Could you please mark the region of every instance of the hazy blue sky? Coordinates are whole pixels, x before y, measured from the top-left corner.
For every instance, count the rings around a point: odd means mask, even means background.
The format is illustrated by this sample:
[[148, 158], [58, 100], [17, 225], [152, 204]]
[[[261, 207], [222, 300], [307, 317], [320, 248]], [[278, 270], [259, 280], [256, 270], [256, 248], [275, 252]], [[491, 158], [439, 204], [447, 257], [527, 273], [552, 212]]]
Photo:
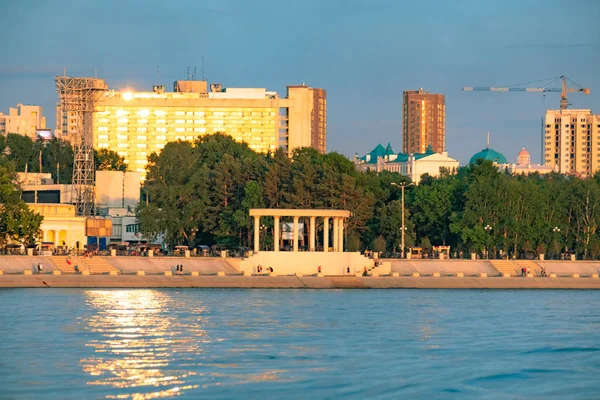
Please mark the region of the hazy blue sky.
[[[127, 86], [147, 90], [159, 82], [171, 89], [174, 79], [185, 79], [187, 66], [196, 66], [199, 74], [203, 55], [206, 79], [231, 87], [264, 87], [284, 94], [286, 85], [303, 83], [328, 90], [328, 151], [338, 151], [348, 156], [369, 151], [377, 144], [390, 142], [396, 151], [401, 151], [401, 116], [402, 90], [421, 88], [446, 95], [447, 121], [447, 150], [464, 165], [471, 155], [485, 147], [486, 133], [491, 132], [492, 146], [514, 162], [522, 145], [530, 150], [534, 162], [540, 162], [541, 120], [546, 108], [558, 108], [560, 94], [461, 92], [463, 86], [509, 85], [564, 75], [593, 92], [588, 96], [578, 93], [569, 96], [573, 108], [589, 108], [600, 114], [600, 1], [594, 0], [422, 0], [418, 1], [350, 0], [101, 0], [0, 0], [2, 50], [0, 54], [0, 111], [5, 112], [19, 102], [43, 105], [50, 125], [54, 129], [56, 96], [53, 78], [67, 68], [68, 75], [93, 76], [95, 68], [114, 90]], [[157, 65], [162, 73], [158, 82]]]

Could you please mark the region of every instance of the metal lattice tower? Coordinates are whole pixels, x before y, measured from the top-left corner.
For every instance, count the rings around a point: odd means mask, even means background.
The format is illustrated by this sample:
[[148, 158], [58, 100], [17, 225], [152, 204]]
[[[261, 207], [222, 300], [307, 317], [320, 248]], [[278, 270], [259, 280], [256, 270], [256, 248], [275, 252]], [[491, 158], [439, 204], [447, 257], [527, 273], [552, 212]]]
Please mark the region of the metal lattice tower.
[[72, 201], [76, 207], [77, 216], [91, 216], [94, 212], [94, 191], [95, 171], [93, 145], [93, 120], [94, 102], [107, 90], [107, 86], [103, 79], [89, 78], [78, 78], [59, 76], [55, 80], [60, 103], [60, 113], [57, 117], [62, 121], [65, 117], [75, 123], [75, 129], [72, 141], [74, 148], [74, 159], [72, 185]]

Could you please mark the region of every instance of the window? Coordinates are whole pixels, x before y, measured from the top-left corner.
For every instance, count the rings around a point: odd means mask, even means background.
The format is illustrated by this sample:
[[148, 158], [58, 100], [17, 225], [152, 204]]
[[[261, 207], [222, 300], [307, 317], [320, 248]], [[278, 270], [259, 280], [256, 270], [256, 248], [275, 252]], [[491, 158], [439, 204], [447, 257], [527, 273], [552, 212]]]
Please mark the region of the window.
[[126, 226], [126, 232], [131, 233], [138, 233], [139, 231], [139, 224], [129, 224], [127, 225]]

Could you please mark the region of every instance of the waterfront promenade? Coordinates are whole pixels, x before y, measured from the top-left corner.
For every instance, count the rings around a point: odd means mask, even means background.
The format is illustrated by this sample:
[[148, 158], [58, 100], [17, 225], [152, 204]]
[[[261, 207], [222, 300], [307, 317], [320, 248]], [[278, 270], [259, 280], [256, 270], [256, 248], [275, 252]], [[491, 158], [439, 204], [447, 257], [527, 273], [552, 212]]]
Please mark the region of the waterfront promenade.
[[[0, 287], [6, 288], [29, 287], [142, 288], [294, 288], [299, 289], [364, 288], [424, 288], [509, 289], [600, 289], [600, 261], [524, 261], [502, 262], [483, 260], [382, 260], [384, 269], [372, 268], [369, 272], [369, 276], [341, 275], [300, 274], [290, 275], [264, 274], [241, 274], [239, 266], [240, 260], [235, 258], [169, 257], [97, 257], [81, 262], [79, 274], [74, 273], [72, 265], [66, 265], [66, 258], [54, 257], [0, 256]], [[518, 269], [522, 262], [529, 267], [529, 276], [518, 276]], [[37, 273], [36, 266], [40, 261], [44, 267], [42, 275]], [[176, 268], [180, 264], [184, 266], [184, 273], [178, 276]], [[543, 266], [549, 276], [543, 277], [538, 274]], [[511, 272], [499, 272], [505, 268]]]

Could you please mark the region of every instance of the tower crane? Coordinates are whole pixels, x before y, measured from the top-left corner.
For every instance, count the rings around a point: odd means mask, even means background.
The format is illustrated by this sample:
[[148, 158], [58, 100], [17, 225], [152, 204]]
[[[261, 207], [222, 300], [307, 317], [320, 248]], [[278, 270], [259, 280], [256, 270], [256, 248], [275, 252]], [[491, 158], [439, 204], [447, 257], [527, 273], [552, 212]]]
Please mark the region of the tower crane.
[[[567, 88], [567, 79], [564, 75], [559, 77], [562, 80], [562, 88], [533, 87], [535, 88], [515, 87], [510, 86], [508, 87], [463, 87], [462, 91], [478, 91], [501, 92], [529, 92], [534, 93], [557, 92], [561, 93], [560, 109], [567, 109], [570, 104], [567, 99], [567, 93], [574, 92], [582, 92], [587, 95], [591, 94], [589, 88]], [[548, 84], [560, 79], [556, 77], [552, 82], [548, 82]]]

